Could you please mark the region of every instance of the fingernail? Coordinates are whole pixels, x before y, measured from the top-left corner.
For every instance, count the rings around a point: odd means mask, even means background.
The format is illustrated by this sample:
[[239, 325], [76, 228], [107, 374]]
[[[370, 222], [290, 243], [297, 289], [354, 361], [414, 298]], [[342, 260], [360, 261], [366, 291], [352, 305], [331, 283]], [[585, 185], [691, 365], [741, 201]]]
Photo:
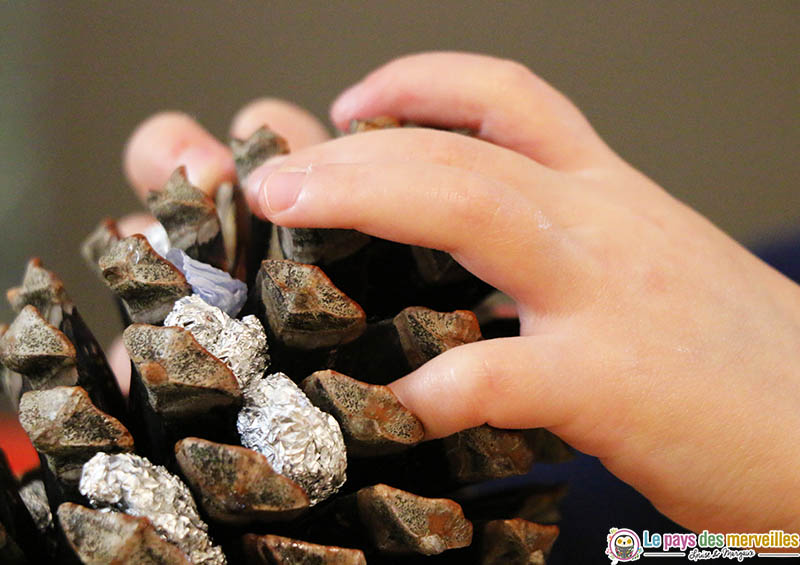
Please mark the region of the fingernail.
[[260, 193], [266, 181], [275, 171], [281, 165], [286, 161], [289, 155], [276, 155], [268, 159], [263, 163], [254, 169], [243, 181], [246, 196], [251, 206], [260, 203]]
[[294, 169], [278, 170], [266, 177], [261, 193], [262, 202], [266, 211], [271, 214], [284, 211], [292, 207], [297, 200], [306, 178], [308, 171], [307, 167], [302, 169]]
[[218, 185], [232, 174], [232, 163], [225, 163], [232, 159], [225, 153], [224, 149], [199, 145], [201, 146], [191, 146], [184, 150], [178, 159], [178, 165], [185, 165], [187, 176], [190, 183], [207, 193], [211, 193]]

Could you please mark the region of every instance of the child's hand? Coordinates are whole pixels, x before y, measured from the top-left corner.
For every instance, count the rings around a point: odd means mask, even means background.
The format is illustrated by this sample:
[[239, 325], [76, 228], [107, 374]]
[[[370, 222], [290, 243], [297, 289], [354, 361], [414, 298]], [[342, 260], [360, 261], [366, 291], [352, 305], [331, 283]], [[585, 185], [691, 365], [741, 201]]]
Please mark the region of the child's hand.
[[771, 527], [800, 527], [800, 483], [797, 472], [800, 425], [800, 293], [794, 285], [620, 159], [599, 138], [569, 101], [520, 65], [483, 56], [428, 53], [391, 62], [342, 95], [333, 106], [332, 118], [343, 129], [351, 119], [387, 115], [421, 123], [475, 129], [482, 140], [426, 129], [385, 130], [347, 137], [308, 148], [253, 172], [247, 182], [254, 211], [286, 226], [354, 228], [376, 236], [449, 251], [474, 274], [511, 295], [519, 303], [523, 337], [485, 341], [450, 350], [392, 386], [399, 397], [424, 423], [430, 438], [487, 422], [498, 427], [547, 427], [581, 450], [599, 456], [611, 471], [640, 490], [668, 515], [690, 528], [767, 530]]
[[[370, 132], [313, 145], [254, 170], [246, 182], [253, 211], [286, 226], [353, 228], [380, 237], [449, 251], [473, 273], [511, 295], [520, 306], [522, 337], [484, 341], [452, 349], [391, 386], [405, 405], [421, 418], [431, 438], [487, 422], [500, 428], [547, 427], [582, 451], [599, 456], [611, 471], [641, 491], [664, 513], [691, 529], [738, 530], [800, 529], [797, 443], [800, 413], [800, 289], [616, 156], [597, 136], [580, 113], [563, 96], [518, 64], [482, 56], [443, 53], [407, 57], [388, 64], [342, 95], [331, 110], [335, 123], [344, 129], [350, 119], [387, 115], [426, 124], [476, 129], [481, 139], [427, 129], [399, 129]], [[190, 144], [212, 148], [210, 137], [198, 129], [182, 141], [177, 129], [149, 124], [132, 139], [127, 158], [129, 176], [138, 187], [153, 188], [146, 171], [163, 155], [169, 155], [169, 168]], [[218, 163], [214, 172], [197, 173], [202, 182], [231, 174], [230, 156], [200, 163]], [[303, 115], [290, 128], [312, 131], [311, 143], [324, 138]], [[238, 123], [253, 119], [252, 109], [241, 114]], [[293, 135], [275, 122], [276, 131]]]

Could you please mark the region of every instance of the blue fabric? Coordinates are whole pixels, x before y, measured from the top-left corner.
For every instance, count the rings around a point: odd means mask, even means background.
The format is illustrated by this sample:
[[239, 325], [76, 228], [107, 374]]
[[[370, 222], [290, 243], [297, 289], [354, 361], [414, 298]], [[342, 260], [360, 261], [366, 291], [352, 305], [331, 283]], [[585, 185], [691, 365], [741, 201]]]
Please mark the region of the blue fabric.
[[590, 564], [610, 564], [605, 554], [606, 537], [611, 527], [631, 529], [638, 533], [647, 528], [651, 532], [685, 532], [685, 528], [680, 527], [658, 512], [650, 502], [632, 488], [609, 473], [596, 458], [581, 453], [571, 462], [549, 465], [535, 465], [528, 477], [537, 484], [554, 484], [566, 481], [570, 489], [560, 505], [563, 519], [559, 522], [560, 534], [547, 565]]
[[771, 265], [796, 282], [800, 282], [800, 231], [795, 236], [782, 238], [766, 244], [754, 250], [755, 253], [766, 262]]

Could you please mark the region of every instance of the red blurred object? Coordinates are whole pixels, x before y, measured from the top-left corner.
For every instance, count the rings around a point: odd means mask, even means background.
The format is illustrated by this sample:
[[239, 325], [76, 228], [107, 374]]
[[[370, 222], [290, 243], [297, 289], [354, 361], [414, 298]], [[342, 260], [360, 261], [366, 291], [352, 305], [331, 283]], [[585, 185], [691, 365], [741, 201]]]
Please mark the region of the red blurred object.
[[20, 476], [26, 472], [39, 467], [39, 460], [36, 452], [24, 430], [19, 423], [14, 415], [0, 413], [0, 447], [4, 452], [9, 462], [12, 471], [15, 475]]

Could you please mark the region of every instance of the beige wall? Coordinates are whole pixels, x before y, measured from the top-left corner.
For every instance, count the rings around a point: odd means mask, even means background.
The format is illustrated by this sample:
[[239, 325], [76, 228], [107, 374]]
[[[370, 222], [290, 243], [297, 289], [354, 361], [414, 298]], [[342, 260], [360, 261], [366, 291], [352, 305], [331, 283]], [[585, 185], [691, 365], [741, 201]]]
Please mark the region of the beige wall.
[[[798, 25], [800, 2], [676, 1], [647, 2], [567, 1], [544, 2], [291, 2], [269, 3], [207, 2], [180, 3], [144, 2], [3, 3], [0, 10], [0, 202], [3, 242], [0, 260], [3, 289], [18, 280], [26, 258], [36, 253], [64, 277], [72, 294], [105, 341], [117, 330], [109, 297], [78, 260], [77, 249], [82, 236], [104, 215], [120, 216], [138, 205], [125, 188], [118, 159], [128, 132], [148, 114], [164, 108], [182, 109], [195, 115], [214, 132], [224, 137], [228, 118], [245, 101], [266, 94], [291, 98], [323, 117], [334, 94], [373, 67], [401, 53], [444, 48], [486, 52], [522, 61], [574, 99], [615, 149], [679, 197], [692, 204], [746, 244], [794, 229], [800, 208], [798, 148], [800, 80]], [[11, 314], [3, 304], [0, 318], [8, 320]]]

